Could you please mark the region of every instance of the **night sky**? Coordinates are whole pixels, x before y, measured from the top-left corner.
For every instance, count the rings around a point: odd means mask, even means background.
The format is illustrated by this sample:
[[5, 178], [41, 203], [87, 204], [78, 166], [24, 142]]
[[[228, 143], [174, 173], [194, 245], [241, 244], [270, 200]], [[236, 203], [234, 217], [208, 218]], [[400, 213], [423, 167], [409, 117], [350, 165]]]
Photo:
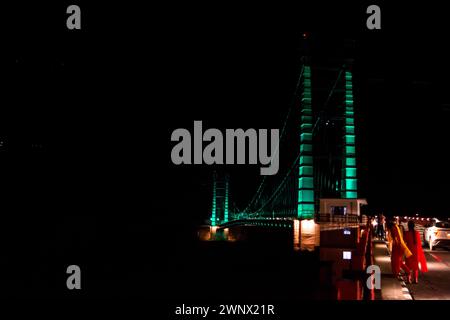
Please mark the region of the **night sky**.
[[[145, 226], [161, 232], [160, 225], [177, 225], [186, 231], [210, 216], [212, 166], [174, 166], [170, 160], [170, 135], [176, 127], [192, 130], [193, 120], [202, 120], [205, 128], [280, 128], [292, 98], [300, 66], [299, 46], [302, 33], [309, 32], [325, 49], [321, 55], [334, 54], [333, 48], [326, 45], [348, 38], [356, 41], [354, 71], [357, 118], [360, 196], [368, 199], [371, 211], [398, 214], [448, 215], [448, 205], [445, 200], [450, 192], [447, 150], [450, 136], [449, 125], [450, 118], [448, 25], [443, 5], [398, 5], [379, 2], [382, 12], [382, 31], [367, 31], [365, 9], [369, 3], [334, 5], [320, 1], [297, 2], [295, 6], [281, 8], [273, 4], [248, 6], [225, 4], [132, 5], [127, 2], [103, 5], [76, 1], [82, 7], [82, 31], [68, 31], [65, 26], [67, 0], [53, 4], [14, 4], [3, 10], [2, 27], [2, 51], [7, 53], [1, 62], [2, 96], [0, 124], [2, 176], [1, 185], [5, 216], [15, 223], [16, 229], [30, 231], [23, 239], [44, 238], [61, 223], [79, 216], [95, 221], [98, 239], [111, 238], [113, 243], [132, 236], [117, 236], [123, 226]], [[259, 166], [221, 168], [230, 172], [233, 200], [242, 208], [253, 195], [260, 181]], [[50, 238], [42, 243], [53, 243]], [[296, 145], [290, 147], [296, 153]]]
[[[320, 54], [327, 57], [327, 42], [348, 38], [356, 40], [355, 66], [358, 119], [361, 193], [374, 208], [391, 212], [419, 210], [425, 214], [439, 214], [447, 209], [441, 199], [447, 192], [448, 171], [445, 154], [448, 138], [449, 100], [446, 94], [448, 69], [447, 28], [442, 10], [435, 6], [397, 7], [382, 4], [382, 31], [368, 31], [365, 26], [365, 5], [332, 5], [315, 2], [314, 6], [308, 3], [289, 8], [216, 6], [204, 13], [193, 6], [172, 8], [162, 7], [146, 8], [146, 12], [118, 4], [105, 7], [82, 3], [87, 9], [83, 16], [83, 30], [77, 33], [65, 29], [65, 16], [59, 14], [66, 4], [10, 7], [12, 32], [8, 33], [6, 66], [2, 123], [3, 148], [11, 157], [28, 152], [65, 157], [71, 162], [78, 162], [78, 168], [98, 166], [100, 185], [115, 175], [129, 180], [128, 184], [140, 189], [135, 182], [152, 181], [144, 184], [155, 192], [143, 192], [150, 197], [167, 185], [171, 194], [184, 199], [197, 195], [202, 206], [205, 202], [203, 191], [212, 171], [210, 167], [180, 168], [170, 164], [170, 132], [177, 127], [191, 128], [194, 120], [203, 120], [205, 127], [230, 128], [279, 128], [288, 109], [299, 70], [299, 39], [306, 30], [325, 48]], [[243, 172], [253, 177], [246, 184], [236, 183], [233, 193], [243, 204], [257, 184], [257, 167], [246, 167]]]

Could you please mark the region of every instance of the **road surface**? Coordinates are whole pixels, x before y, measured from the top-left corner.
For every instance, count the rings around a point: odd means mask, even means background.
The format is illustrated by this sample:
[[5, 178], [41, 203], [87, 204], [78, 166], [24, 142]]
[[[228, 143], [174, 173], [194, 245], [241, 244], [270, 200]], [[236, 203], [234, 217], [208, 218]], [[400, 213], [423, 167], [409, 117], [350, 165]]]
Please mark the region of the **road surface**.
[[428, 268], [428, 272], [423, 274], [419, 274], [419, 284], [409, 284], [407, 285], [414, 300], [450, 300], [450, 250], [447, 248], [437, 248], [430, 252], [429, 250], [424, 248], [425, 255], [427, 260]]

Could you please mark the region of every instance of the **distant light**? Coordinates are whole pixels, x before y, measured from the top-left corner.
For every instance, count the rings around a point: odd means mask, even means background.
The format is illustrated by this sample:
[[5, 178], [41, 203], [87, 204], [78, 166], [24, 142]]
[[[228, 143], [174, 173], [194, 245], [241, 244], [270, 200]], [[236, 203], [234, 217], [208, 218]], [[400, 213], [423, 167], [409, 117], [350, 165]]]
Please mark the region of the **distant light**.
[[431, 219], [427, 218], [427, 222], [428, 221]]
[[301, 233], [304, 234], [314, 234], [315, 232], [315, 223], [313, 219], [308, 219], [304, 220], [301, 220]]
[[404, 219], [407, 219], [409, 217], [405, 216]]
[[350, 235], [351, 233], [350, 229], [344, 229], [344, 233], [343, 231], [344, 235]]
[[300, 250], [300, 221], [296, 219], [293, 221], [294, 239], [294, 250], [296, 250], [296, 251]]
[[425, 218], [421, 218], [422, 222], [424, 219]]
[[343, 251], [343, 259], [346, 260], [351, 260], [351, 251]]
[[417, 217], [419, 214], [416, 214]]

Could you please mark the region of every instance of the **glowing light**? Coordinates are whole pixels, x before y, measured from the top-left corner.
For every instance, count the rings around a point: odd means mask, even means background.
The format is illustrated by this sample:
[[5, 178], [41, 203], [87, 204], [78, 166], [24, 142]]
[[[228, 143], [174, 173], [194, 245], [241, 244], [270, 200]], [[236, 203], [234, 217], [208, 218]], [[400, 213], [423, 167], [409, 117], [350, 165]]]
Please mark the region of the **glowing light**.
[[300, 250], [300, 221], [296, 219], [293, 221], [294, 239], [294, 250]]
[[301, 230], [302, 234], [314, 234], [315, 230], [315, 223], [313, 219], [309, 219], [307, 220], [302, 220], [301, 223]]
[[351, 252], [352, 251], [343, 251], [343, 259], [346, 260], [351, 260], [352, 255]]
[[225, 183], [225, 192], [224, 209], [224, 223], [228, 222], [229, 218], [229, 206], [228, 202], [229, 194], [229, 187], [228, 178], [227, 176]]
[[216, 199], [216, 174], [214, 174], [213, 179], [213, 194], [212, 207], [211, 220], [211, 226], [216, 226], [216, 209], [217, 211], [216, 204], [217, 206]]
[[345, 107], [344, 114], [345, 118], [343, 155], [344, 157], [342, 173], [341, 193], [341, 197], [346, 199], [357, 198], [357, 177], [356, 160], [355, 153], [356, 155], [355, 136], [353, 100], [353, 96], [352, 75], [350, 71], [345, 71], [345, 102], [344, 100]]
[[299, 175], [302, 176], [309, 176], [313, 175], [313, 170], [312, 166], [301, 166], [299, 169]]
[[346, 167], [351, 167], [356, 165], [356, 159], [354, 158], [347, 157], [346, 160]]
[[313, 219], [308, 219], [306, 220], [301, 220], [300, 225], [300, 246], [301, 250], [303, 250], [314, 251], [315, 247], [315, 246], [319, 245], [319, 239], [315, 235], [320, 234], [319, 225], [316, 224]]
[[224, 239], [228, 240], [229, 238], [229, 228], [225, 228], [224, 230], [223, 228]]
[[314, 194], [313, 190], [299, 190], [299, 202], [313, 202], [314, 200]]
[[313, 217], [315, 211], [314, 198], [313, 158], [312, 154], [313, 150], [312, 139], [312, 130], [313, 126], [312, 107], [311, 102], [312, 98], [311, 81], [311, 66], [305, 65], [303, 69], [302, 78], [301, 110], [300, 137], [300, 148], [299, 171], [299, 185], [297, 214], [299, 218], [309, 218]]
[[210, 229], [210, 240], [215, 240], [216, 232], [218, 227], [216, 226], [211, 226]]

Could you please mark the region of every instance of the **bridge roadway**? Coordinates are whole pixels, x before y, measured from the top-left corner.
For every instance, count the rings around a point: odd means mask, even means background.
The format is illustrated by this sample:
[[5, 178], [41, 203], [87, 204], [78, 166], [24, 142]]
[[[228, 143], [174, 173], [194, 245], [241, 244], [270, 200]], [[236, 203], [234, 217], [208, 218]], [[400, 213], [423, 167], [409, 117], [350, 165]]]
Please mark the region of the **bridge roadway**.
[[[277, 217], [279, 218], [254, 218], [240, 219], [232, 220], [222, 224], [217, 227], [218, 230], [236, 226], [258, 226], [265, 227], [288, 228], [293, 228], [295, 218], [284, 217], [284, 218]], [[348, 227], [355, 227], [361, 225], [357, 216], [332, 216], [325, 214], [315, 215], [315, 222], [319, 224], [322, 231], [331, 230], [342, 229]]]
[[427, 260], [428, 272], [419, 275], [419, 284], [411, 284], [407, 285], [411, 293], [412, 297], [416, 300], [450, 300], [450, 252], [449, 248], [437, 248], [430, 252], [429, 250], [424, 248], [426, 260]]

